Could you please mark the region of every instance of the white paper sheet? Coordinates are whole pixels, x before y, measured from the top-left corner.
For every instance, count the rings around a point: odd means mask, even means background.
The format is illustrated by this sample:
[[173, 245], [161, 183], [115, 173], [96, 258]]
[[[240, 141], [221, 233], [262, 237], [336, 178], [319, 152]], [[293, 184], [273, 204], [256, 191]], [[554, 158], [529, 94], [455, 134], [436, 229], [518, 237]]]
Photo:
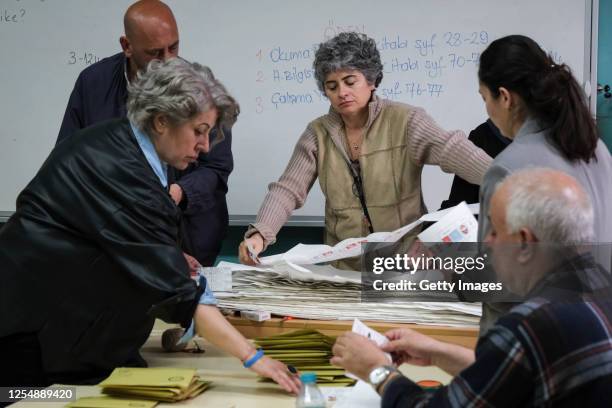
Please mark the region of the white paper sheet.
[[207, 284], [213, 292], [224, 291], [232, 291], [232, 269], [227, 267], [221, 266], [216, 267], [200, 267], [199, 270], [200, 275], [202, 275], [206, 278]]
[[[478, 205], [469, 206], [463, 202], [457, 206], [447, 209], [423, 215], [421, 218], [394, 231], [386, 232], [376, 232], [371, 234], [366, 237], [358, 237], [345, 239], [332, 247], [327, 245], [312, 245], [298, 244], [285, 253], [259, 258], [262, 266], [283, 265], [291, 264], [289, 265], [295, 269], [295, 265], [307, 265], [323, 263], [361, 255], [362, 253], [362, 244], [370, 242], [396, 242], [412, 230], [424, 222], [433, 222], [447, 219], [447, 217], [459, 214], [463, 216], [465, 211], [468, 211], [471, 216], [472, 210], [477, 211]], [[474, 222], [476, 221], [472, 215]]]
[[418, 235], [418, 237], [423, 243], [442, 242], [476, 242], [477, 238], [478, 224], [470, 209], [466, 203], [462, 202], [447, 212], [434, 224]]
[[[352, 328], [352, 332], [353, 332], [369, 339], [374, 342], [377, 346], [381, 347], [389, 342], [389, 341], [385, 336], [365, 325], [362, 321], [358, 319], [354, 319]], [[350, 378], [354, 379], [359, 380], [355, 375], [347, 371], [345, 375]], [[389, 353], [385, 353], [386, 356], [390, 363], [392, 363], [392, 358]]]

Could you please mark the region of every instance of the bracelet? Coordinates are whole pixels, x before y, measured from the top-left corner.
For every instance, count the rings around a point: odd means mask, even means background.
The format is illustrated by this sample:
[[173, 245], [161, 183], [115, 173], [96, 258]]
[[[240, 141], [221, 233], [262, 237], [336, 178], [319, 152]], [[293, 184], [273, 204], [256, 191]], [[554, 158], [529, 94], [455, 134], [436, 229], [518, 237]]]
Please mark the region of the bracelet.
[[264, 356], [264, 352], [262, 348], [259, 348], [255, 354], [251, 357], [248, 359], [244, 361], [243, 365], [245, 368], [249, 368], [255, 364], [260, 358]]

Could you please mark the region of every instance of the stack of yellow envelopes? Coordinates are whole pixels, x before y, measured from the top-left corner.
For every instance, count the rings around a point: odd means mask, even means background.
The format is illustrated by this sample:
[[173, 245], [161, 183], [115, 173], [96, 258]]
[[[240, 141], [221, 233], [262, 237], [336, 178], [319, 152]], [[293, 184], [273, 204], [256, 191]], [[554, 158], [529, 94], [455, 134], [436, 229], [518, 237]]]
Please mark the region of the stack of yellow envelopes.
[[195, 369], [175, 368], [116, 368], [109, 377], [100, 383], [103, 393], [115, 397], [134, 398], [169, 402], [179, 401], [197, 396], [206, 390], [211, 383], [203, 380], [197, 375]]
[[332, 356], [332, 347], [336, 338], [326, 336], [316, 330], [304, 329], [278, 335], [262, 338], [255, 339], [255, 343], [264, 350], [265, 355], [283, 362], [284, 364], [292, 365], [301, 372], [315, 372], [317, 375], [317, 383], [339, 386], [353, 384], [355, 381], [345, 376], [345, 371], [330, 364], [329, 361]]

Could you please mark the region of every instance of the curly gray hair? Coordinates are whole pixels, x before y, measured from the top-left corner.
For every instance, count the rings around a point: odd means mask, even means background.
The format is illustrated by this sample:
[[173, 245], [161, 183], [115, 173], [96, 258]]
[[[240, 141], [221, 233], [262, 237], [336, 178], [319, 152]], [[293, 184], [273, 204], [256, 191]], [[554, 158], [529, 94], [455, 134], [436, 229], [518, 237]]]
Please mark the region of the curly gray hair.
[[325, 92], [324, 86], [327, 75], [333, 72], [344, 69], [357, 70], [361, 72], [365, 77], [368, 83], [377, 87], [380, 83], [383, 77], [383, 65], [374, 40], [363, 34], [352, 32], [343, 32], [325, 42], [320, 44], [315, 54], [315, 58], [313, 64], [314, 73], [318, 87], [321, 92]]
[[158, 114], [163, 114], [173, 126], [180, 125], [200, 113], [215, 108], [219, 114], [215, 126], [219, 132], [215, 142], [217, 143], [223, 139], [223, 128], [230, 129], [235, 122], [239, 113], [239, 105], [220, 82], [216, 79], [210, 69], [197, 63], [192, 63], [180, 58], [174, 58], [166, 61], [154, 60], [149, 63], [146, 70], [138, 74], [137, 78], [128, 85], [127, 116], [135, 125], [144, 131], [150, 133], [152, 129], [154, 117]]

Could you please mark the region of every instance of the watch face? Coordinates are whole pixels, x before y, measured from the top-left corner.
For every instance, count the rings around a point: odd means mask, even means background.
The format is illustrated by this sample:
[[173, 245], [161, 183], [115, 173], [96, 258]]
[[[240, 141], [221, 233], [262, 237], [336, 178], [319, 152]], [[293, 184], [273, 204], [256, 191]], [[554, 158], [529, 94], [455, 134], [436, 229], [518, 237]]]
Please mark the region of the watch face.
[[371, 371], [369, 375], [369, 382], [373, 385], [378, 385], [383, 382], [390, 373], [391, 371], [388, 367], [382, 366], [383, 367], [378, 367]]

